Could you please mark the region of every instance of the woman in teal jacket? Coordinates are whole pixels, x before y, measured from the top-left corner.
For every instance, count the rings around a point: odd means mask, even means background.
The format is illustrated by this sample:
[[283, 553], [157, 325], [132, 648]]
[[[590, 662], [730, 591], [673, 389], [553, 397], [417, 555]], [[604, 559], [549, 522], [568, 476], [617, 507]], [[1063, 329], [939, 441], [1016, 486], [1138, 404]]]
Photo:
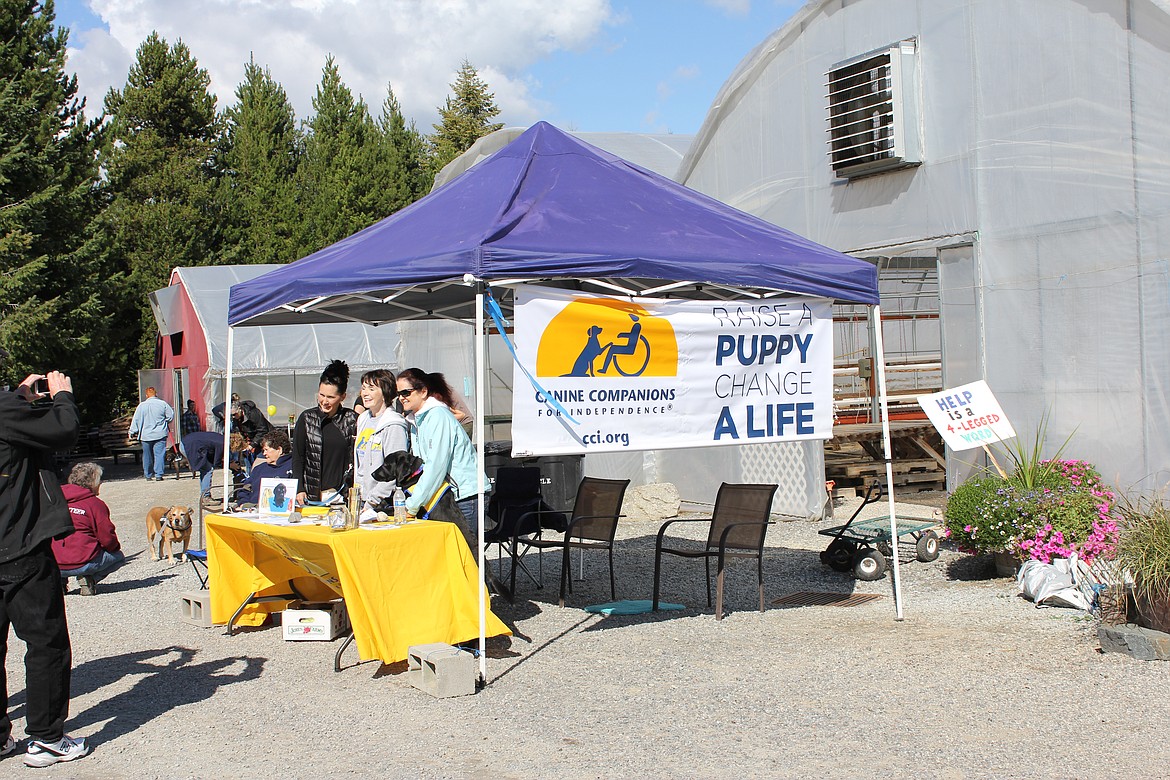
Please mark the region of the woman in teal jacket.
[[[407, 512], [415, 516], [421, 506], [429, 503], [446, 482], [450, 482], [458, 505], [465, 518], [464, 534], [473, 550], [477, 546], [479, 485], [476, 451], [466, 433], [448, 406], [430, 393], [429, 374], [417, 368], [408, 368], [397, 376], [398, 396], [409, 424], [411, 451], [425, 462], [423, 473], [407, 501]], [[482, 485], [488, 486], [487, 476], [483, 474]]]

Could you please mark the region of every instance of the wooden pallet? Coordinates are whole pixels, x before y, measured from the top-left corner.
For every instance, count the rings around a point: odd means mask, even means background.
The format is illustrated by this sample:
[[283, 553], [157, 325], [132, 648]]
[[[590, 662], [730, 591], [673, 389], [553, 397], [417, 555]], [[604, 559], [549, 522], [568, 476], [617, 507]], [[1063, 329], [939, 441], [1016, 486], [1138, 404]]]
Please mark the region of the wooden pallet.
[[[872, 458], [869, 453], [855, 445], [835, 450], [828, 450], [825, 454], [826, 479], [836, 482], [836, 488], [861, 488], [876, 479], [885, 482], [885, 463]], [[912, 490], [945, 490], [946, 480], [945, 470], [932, 458], [898, 458], [896, 454], [891, 466], [894, 486]]]
[[122, 416], [99, 427], [99, 434], [101, 445], [104, 451], [112, 456], [116, 465], [120, 456], [129, 455], [139, 464], [142, 458], [141, 445], [130, 440], [128, 432], [132, 421], [132, 415], [128, 414]]

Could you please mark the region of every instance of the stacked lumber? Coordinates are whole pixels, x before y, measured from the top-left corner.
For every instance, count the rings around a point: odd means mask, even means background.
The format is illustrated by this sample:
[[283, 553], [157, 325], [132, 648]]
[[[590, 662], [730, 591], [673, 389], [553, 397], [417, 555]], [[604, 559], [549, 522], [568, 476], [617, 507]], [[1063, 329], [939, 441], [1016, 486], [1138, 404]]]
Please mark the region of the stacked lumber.
[[[945, 469], [941, 463], [943, 448], [941, 438], [930, 424], [899, 423], [891, 423], [892, 470], [894, 487], [912, 491], [945, 490], [946, 482]], [[837, 488], [862, 488], [876, 479], [885, 482], [885, 467], [880, 438], [880, 425], [851, 425], [835, 427], [833, 439], [826, 442], [825, 457], [826, 479], [835, 481]]]
[[129, 431], [132, 419], [132, 414], [126, 414], [99, 427], [99, 435], [102, 447], [106, 452], [113, 456], [116, 464], [119, 455], [132, 455], [137, 460], [141, 458], [141, 449], [139, 444], [130, 440]]

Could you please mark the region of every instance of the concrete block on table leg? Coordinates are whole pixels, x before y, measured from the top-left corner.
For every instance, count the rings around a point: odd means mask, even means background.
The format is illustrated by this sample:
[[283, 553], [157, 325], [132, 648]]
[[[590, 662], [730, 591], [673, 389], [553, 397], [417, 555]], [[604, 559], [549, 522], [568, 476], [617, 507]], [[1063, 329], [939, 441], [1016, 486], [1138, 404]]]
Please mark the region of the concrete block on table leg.
[[209, 590], [205, 589], [196, 591], [188, 591], [180, 594], [181, 617], [185, 621], [203, 627], [211, 627], [210, 599]]
[[436, 643], [408, 647], [408, 680], [413, 686], [438, 698], [442, 698], [474, 694], [476, 689], [476, 666], [473, 654], [447, 644]]

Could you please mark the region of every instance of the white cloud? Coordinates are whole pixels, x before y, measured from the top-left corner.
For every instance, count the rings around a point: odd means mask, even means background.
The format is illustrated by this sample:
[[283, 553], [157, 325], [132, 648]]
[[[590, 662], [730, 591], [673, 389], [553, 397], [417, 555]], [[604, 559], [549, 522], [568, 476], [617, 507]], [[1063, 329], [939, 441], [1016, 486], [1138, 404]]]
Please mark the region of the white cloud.
[[367, 0], [189, 0], [180, 3], [151, 0], [89, 0], [93, 13], [107, 25], [109, 30], [71, 31], [69, 67], [78, 73], [80, 91], [88, 98], [91, 114], [97, 114], [108, 87], [121, 87], [139, 45], [153, 29], [172, 44], [180, 38], [210, 75], [220, 109], [232, 103], [246, 61], [251, 57], [285, 87], [299, 117], [307, 117], [327, 54], [334, 55], [344, 82], [377, 113], [391, 83], [407, 118], [415, 120], [420, 130], [429, 131], [462, 60], [469, 60], [494, 93], [506, 124], [529, 124], [547, 108], [532, 96], [535, 86], [525, 70], [541, 58], [559, 50], [582, 50], [597, 42], [604, 28], [620, 21], [606, 0]]

